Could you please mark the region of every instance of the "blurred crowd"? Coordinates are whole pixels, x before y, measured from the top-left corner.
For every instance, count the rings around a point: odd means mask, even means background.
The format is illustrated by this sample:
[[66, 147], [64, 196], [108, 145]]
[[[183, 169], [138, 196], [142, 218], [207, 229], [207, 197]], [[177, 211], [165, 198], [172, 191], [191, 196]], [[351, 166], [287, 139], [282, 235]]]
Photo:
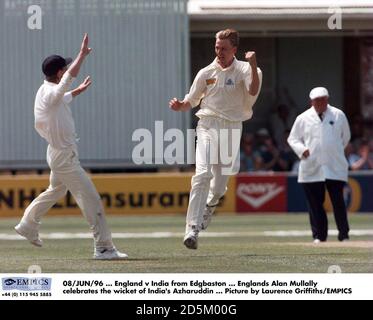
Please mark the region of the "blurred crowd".
[[[296, 116], [288, 106], [282, 103], [273, 114], [270, 119], [268, 128], [262, 128], [254, 133], [244, 133], [241, 142], [241, 172], [264, 171], [288, 171], [298, 173], [299, 159], [287, 143], [287, 139]], [[364, 120], [362, 116], [358, 115], [349, 120], [351, 132], [351, 140], [345, 151], [346, 157], [351, 171], [373, 169], [373, 122]]]

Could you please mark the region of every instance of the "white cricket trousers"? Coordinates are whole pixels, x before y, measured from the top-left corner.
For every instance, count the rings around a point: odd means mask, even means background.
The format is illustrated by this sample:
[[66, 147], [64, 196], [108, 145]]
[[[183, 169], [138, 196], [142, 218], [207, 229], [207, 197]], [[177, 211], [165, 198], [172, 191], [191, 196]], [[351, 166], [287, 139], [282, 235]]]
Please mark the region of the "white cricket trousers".
[[26, 209], [21, 222], [23, 226], [31, 231], [38, 231], [42, 218], [53, 205], [60, 199], [66, 195], [67, 191], [70, 191], [89, 224], [90, 228], [93, 233], [95, 248], [100, 249], [110, 249], [114, 248], [111, 235], [106, 221], [104, 209], [99, 195], [93, 183], [80, 164], [78, 156], [77, 147], [73, 146], [67, 149], [62, 150], [54, 149], [49, 145], [47, 151], [47, 161], [51, 170], [50, 177], [50, 184], [47, 190], [39, 195]]
[[239, 171], [240, 159], [239, 147], [242, 130], [242, 122], [233, 122], [215, 117], [202, 117], [199, 121], [197, 126], [196, 171], [191, 182], [191, 189], [186, 221], [186, 234], [192, 229], [196, 229], [200, 230], [203, 219], [203, 215], [206, 205], [212, 206], [217, 205], [220, 199], [226, 193], [228, 181], [230, 176], [235, 174]]

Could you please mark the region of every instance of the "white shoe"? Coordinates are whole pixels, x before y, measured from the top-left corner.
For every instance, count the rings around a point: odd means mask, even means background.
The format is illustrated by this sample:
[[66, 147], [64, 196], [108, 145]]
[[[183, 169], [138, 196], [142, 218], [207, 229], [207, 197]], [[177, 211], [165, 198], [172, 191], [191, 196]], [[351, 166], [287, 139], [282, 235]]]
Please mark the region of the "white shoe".
[[39, 235], [37, 231], [30, 231], [32, 230], [24, 226], [19, 223], [18, 225], [14, 227], [15, 231], [20, 235], [28, 240], [29, 240], [29, 242], [35, 246], [40, 247], [42, 247], [43, 243], [41, 239], [40, 240]]
[[102, 249], [98, 250], [96, 249], [94, 254], [93, 259], [100, 260], [121, 260], [128, 259], [128, 255], [124, 253], [119, 252], [118, 250], [114, 248], [115, 249]]
[[201, 226], [202, 230], [206, 230], [211, 221], [213, 215], [216, 209], [217, 205], [213, 206], [209, 206], [207, 204], [204, 210], [203, 217], [203, 221]]
[[191, 230], [186, 234], [184, 238], [184, 242], [183, 242], [185, 246], [189, 249], [197, 249], [198, 247], [198, 237], [199, 231], [197, 230]]
[[314, 245], [315, 244], [317, 244], [321, 243], [321, 240], [320, 240], [316, 238], [316, 239], [313, 240]]

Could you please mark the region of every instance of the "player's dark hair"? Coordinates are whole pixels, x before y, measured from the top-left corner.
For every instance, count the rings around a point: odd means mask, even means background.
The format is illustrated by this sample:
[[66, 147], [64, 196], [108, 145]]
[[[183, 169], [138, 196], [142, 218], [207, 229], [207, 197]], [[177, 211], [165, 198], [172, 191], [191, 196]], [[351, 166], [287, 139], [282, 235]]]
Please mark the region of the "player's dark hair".
[[46, 80], [49, 82], [56, 82], [57, 80], [57, 75], [52, 75], [54, 76], [46, 76]]

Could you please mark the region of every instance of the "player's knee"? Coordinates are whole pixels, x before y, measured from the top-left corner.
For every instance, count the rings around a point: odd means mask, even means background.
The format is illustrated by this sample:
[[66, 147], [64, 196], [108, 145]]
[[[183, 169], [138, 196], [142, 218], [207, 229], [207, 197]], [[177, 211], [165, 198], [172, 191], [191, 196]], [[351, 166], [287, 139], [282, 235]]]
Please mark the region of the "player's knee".
[[87, 195], [87, 198], [90, 199], [91, 202], [97, 204], [95, 205], [100, 206], [102, 202], [102, 200], [99, 194], [95, 193], [94, 193]]
[[196, 174], [195, 174], [192, 179], [192, 185], [194, 186], [198, 185], [202, 185], [209, 184], [211, 180], [213, 177], [211, 173], [209, 172], [204, 172]]
[[50, 186], [49, 186], [47, 190], [45, 191], [47, 191], [54, 194], [58, 197], [61, 198], [59, 197], [64, 197], [67, 193], [67, 188], [63, 186], [54, 187]]

